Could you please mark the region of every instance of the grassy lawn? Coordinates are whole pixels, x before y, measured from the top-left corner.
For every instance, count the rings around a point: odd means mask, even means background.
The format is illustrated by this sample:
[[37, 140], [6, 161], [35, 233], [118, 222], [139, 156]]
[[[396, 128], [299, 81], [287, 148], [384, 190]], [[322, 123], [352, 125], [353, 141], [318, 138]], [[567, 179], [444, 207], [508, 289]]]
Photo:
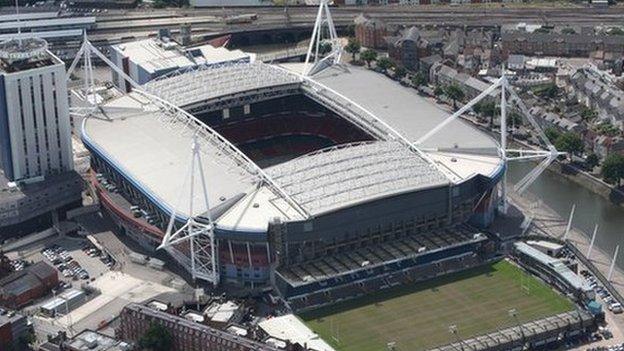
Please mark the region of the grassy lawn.
[[553, 290], [549, 286], [525, 273], [509, 262], [500, 262], [407, 287], [400, 287], [325, 308], [300, 314], [301, 319], [327, 342], [339, 351], [386, 351], [388, 342], [396, 342], [397, 350], [406, 351], [423, 350], [455, 341], [449, 330], [449, 325], [456, 325], [460, 339], [486, 333], [516, 324], [507, 311], [516, 308], [521, 323], [572, 310], [573, 303]]

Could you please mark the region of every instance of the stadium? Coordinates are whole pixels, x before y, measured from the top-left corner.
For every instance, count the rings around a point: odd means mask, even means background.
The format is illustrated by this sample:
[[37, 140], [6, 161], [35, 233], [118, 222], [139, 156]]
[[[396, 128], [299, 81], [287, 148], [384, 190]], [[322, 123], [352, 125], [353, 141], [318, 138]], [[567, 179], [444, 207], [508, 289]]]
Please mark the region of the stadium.
[[[170, 217], [175, 214], [175, 227], [181, 227], [190, 217], [213, 221], [217, 268], [221, 280], [251, 286], [267, 285], [272, 281], [297, 309], [319, 305], [325, 296], [310, 294], [327, 286], [376, 284], [375, 279], [386, 279], [394, 272], [404, 272], [419, 280], [431, 276], [430, 263], [454, 267], [457, 260], [466, 268], [477, 264], [494, 251], [490, 240], [480, 232], [495, 216], [497, 197], [496, 187], [505, 169], [496, 140], [459, 120], [417, 148], [413, 142], [448, 117], [447, 113], [417, 94], [376, 73], [360, 68], [331, 67], [308, 79], [283, 67], [255, 62], [230, 64], [181, 72], [152, 81], [140, 89], [110, 99], [100, 105], [99, 112], [83, 121], [82, 140], [92, 153], [93, 182], [103, 205], [128, 235], [152, 251], [162, 243]], [[206, 180], [208, 201], [202, 202], [202, 193], [188, 194], [188, 167], [193, 139], [201, 145], [202, 170]], [[181, 245], [170, 252], [183, 265], [188, 266], [188, 246]], [[136, 207], [147, 214], [136, 217]], [[188, 202], [193, 202], [192, 213], [186, 210]]]

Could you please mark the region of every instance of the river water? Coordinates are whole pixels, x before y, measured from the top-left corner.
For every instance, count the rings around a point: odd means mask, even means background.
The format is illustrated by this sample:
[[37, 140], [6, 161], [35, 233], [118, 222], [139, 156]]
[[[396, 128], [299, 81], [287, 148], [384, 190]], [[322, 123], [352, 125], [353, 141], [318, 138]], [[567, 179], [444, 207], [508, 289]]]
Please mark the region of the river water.
[[[572, 205], [576, 203], [576, 208], [573, 223], [574, 227], [584, 232], [589, 238], [593, 232], [595, 224], [599, 225], [595, 245], [612, 256], [616, 245], [620, 244], [620, 251], [624, 251], [624, 208], [614, 205], [608, 200], [566, 179], [559, 176], [555, 173], [546, 171], [532, 184], [527, 191], [540, 198], [542, 202], [555, 211], [563, 218], [568, 219]], [[511, 162], [508, 173], [508, 180], [513, 183], [518, 181], [535, 166], [531, 163], [517, 163]], [[624, 252], [619, 252], [617, 266], [624, 270]]]

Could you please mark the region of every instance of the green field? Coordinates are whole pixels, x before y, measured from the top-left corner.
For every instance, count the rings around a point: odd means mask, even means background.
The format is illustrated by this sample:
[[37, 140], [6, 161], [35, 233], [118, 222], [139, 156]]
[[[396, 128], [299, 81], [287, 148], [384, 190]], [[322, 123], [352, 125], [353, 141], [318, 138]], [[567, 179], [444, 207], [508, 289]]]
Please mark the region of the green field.
[[401, 287], [299, 315], [304, 322], [338, 351], [378, 351], [387, 350], [387, 342], [396, 342], [397, 350], [406, 351], [423, 350], [455, 341], [455, 337], [449, 332], [449, 325], [456, 325], [459, 337], [463, 339], [515, 325], [515, 321], [509, 314], [509, 309], [516, 309], [518, 319], [521, 323], [553, 315], [573, 309], [573, 303], [553, 290], [548, 285], [528, 275], [519, 268], [505, 260], [493, 264], [406, 287]]

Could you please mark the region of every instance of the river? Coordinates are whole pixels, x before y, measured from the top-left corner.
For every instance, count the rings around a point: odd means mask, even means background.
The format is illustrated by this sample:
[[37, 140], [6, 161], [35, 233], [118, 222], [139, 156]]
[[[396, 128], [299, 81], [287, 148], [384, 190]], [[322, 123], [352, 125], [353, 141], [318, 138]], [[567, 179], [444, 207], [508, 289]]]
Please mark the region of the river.
[[[595, 224], [599, 225], [595, 245], [611, 256], [616, 245], [621, 244], [621, 252], [624, 250], [624, 208], [615, 205], [604, 198], [564, 178], [560, 177], [555, 173], [546, 171], [532, 184], [527, 191], [538, 197], [567, 221], [572, 205], [576, 204], [573, 226], [582, 231], [589, 237], [593, 231]], [[511, 162], [509, 167], [508, 178], [511, 184], [518, 181], [535, 165], [531, 163], [517, 163]], [[618, 255], [618, 267], [624, 270], [624, 252]]]

